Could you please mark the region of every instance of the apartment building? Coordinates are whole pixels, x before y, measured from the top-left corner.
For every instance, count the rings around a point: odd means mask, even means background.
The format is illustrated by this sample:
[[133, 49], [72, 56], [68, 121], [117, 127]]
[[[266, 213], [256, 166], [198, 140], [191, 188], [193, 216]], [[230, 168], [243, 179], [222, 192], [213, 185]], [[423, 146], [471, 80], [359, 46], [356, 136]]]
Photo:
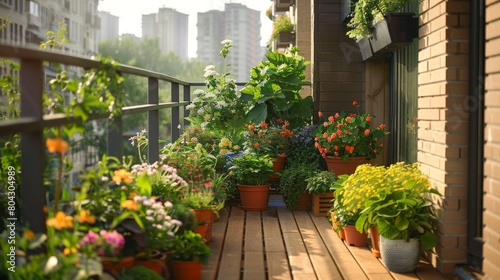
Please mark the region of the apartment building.
[[163, 54], [167, 54], [172, 52], [182, 59], [187, 60], [188, 58], [188, 15], [179, 12], [174, 9], [168, 8], [159, 8], [158, 13], [154, 13], [142, 16], [142, 37], [159, 38], [160, 49]]
[[236, 3], [226, 3], [223, 11], [209, 11], [205, 13], [198, 13], [198, 37], [197, 35], [198, 47], [197, 54], [199, 59], [207, 63], [219, 64], [221, 61], [219, 54], [219, 50], [221, 46], [220, 42], [225, 39], [229, 39], [233, 41], [234, 47], [231, 52], [226, 63], [231, 65], [230, 72], [235, 76], [238, 81], [245, 81], [249, 80], [251, 68], [257, 65], [263, 58], [264, 53], [263, 49], [260, 45], [261, 38], [260, 31], [261, 26], [260, 15], [260, 11], [253, 10], [242, 4]]
[[110, 40], [114, 40], [118, 38], [119, 36], [119, 17], [111, 14], [110, 12], [100, 11], [98, 11], [98, 15], [101, 20], [101, 26], [97, 41], [98, 43], [102, 41]]

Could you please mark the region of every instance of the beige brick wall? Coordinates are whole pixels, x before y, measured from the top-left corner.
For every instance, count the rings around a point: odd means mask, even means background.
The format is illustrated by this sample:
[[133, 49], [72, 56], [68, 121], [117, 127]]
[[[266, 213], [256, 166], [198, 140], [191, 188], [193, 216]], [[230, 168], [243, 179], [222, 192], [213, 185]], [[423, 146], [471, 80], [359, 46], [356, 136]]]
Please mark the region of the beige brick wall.
[[[312, 51], [311, 44], [312, 37], [311, 30], [311, 0], [295, 0], [296, 20], [296, 38], [297, 46], [300, 50], [300, 55], [302, 55], [306, 60], [310, 61], [312, 60], [311, 49]], [[301, 95], [302, 97], [311, 96], [312, 92], [312, 86], [304, 86]], [[312, 63], [306, 67], [306, 80], [310, 82], [312, 81]]]
[[485, 175], [484, 184], [484, 210], [483, 220], [485, 226], [483, 231], [484, 245], [484, 254], [483, 269], [485, 273], [485, 279], [500, 279], [500, 211], [500, 0], [486, 0], [486, 11], [485, 16], [486, 26], [485, 57], [486, 55], [485, 68], [485, 139], [484, 154], [485, 158], [484, 171]]
[[444, 195], [442, 200], [438, 201], [440, 222], [438, 244], [434, 251], [429, 256], [440, 271], [446, 274], [452, 274], [456, 264], [466, 263], [467, 235], [467, 186], [468, 98], [468, 71], [469, 1], [423, 0], [421, 6], [419, 34], [418, 117], [418, 160], [421, 164], [421, 169], [430, 179], [433, 185]]

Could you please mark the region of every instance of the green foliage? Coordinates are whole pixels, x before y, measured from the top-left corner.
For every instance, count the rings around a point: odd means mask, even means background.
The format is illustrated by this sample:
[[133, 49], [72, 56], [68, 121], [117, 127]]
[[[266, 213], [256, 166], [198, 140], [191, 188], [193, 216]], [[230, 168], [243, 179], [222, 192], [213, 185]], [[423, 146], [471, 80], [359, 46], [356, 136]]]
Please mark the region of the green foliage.
[[301, 126], [305, 124], [310, 124], [312, 116], [312, 97], [301, 98], [300, 94], [305, 78], [304, 72], [309, 62], [298, 54], [299, 49], [295, 47], [282, 53], [275, 51], [266, 55], [268, 61], [261, 62], [256, 67], [252, 68], [250, 80], [241, 91], [243, 100], [250, 101], [253, 105], [247, 113], [247, 120], [254, 123], [260, 123], [263, 121], [274, 123], [279, 119], [288, 120], [293, 128]]
[[185, 231], [181, 234], [176, 234], [175, 238], [172, 255], [170, 257], [175, 260], [192, 261], [197, 261], [207, 265], [208, 259], [212, 252], [211, 248], [205, 243], [203, 238], [200, 234], [189, 231]]
[[146, 279], [155, 280], [161, 280], [163, 279], [156, 271], [152, 270], [140, 265], [138, 265], [123, 270], [118, 278], [120, 280], [142, 280]]
[[39, 49], [44, 50], [48, 48], [52, 50], [55, 48], [59, 48], [63, 45], [70, 42], [66, 37], [67, 28], [66, 27], [68, 23], [67, 23], [63, 20], [58, 22], [58, 27], [56, 31], [56, 32], [49, 30], [46, 32], [47, 40], [40, 43]]
[[[438, 191], [430, 187], [430, 184], [426, 176], [422, 174], [418, 168], [417, 164], [405, 164], [401, 162], [392, 165], [388, 168], [378, 167], [376, 174], [369, 175], [361, 172], [357, 175], [358, 169], [353, 176], [363, 176], [365, 184], [370, 184], [370, 177], [372, 187], [368, 186], [358, 190], [358, 194], [367, 198], [363, 203], [363, 208], [359, 211], [360, 215], [356, 222], [356, 227], [358, 231], [367, 230], [371, 225], [376, 225], [381, 236], [391, 239], [403, 239], [416, 238], [420, 239], [422, 247], [426, 249], [432, 249], [436, 244], [436, 238], [434, 231], [437, 225], [437, 219], [433, 212], [430, 196], [432, 194], [440, 195]], [[337, 200], [345, 202], [352, 195], [346, 194], [342, 189], [338, 191], [342, 197]], [[349, 178], [344, 184], [344, 190], [349, 187]], [[367, 195], [370, 188], [376, 190]], [[351, 189], [356, 188], [353, 184]]]
[[273, 172], [273, 162], [272, 158], [268, 155], [258, 155], [254, 153], [249, 152], [244, 154], [241, 157], [237, 157], [232, 160], [232, 167], [229, 168], [230, 174], [239, 184], [248, 185], [262, 185], [269, 184], [269, 177]]
[[332, 188], [333, 185], [337, 179], [334, 173], [329, 171], [322, 171], [316, 173], [311, 177], [306, 180], [307, 184], [306, 189], [311, 193], [319, 194], [324, 193], [328, 193], [333, 191]]
[[288, 208], [293, 210], [297, 205], [298, 200], [301, 194], [306, 191], [307, 183], [307, 179], [309, 178], [319, 170], [317, 165], [311, 164], [301, 163], [299, 164], [294, 164], [287, 167], [283, 172], [280, 179], [280, 185], [279, 190], [283, 195], [284, 200]]
[[419, 3], [419, 0], [359, 0], [355, 1], [351, 0], [355, 6], [354, 14], [353, 18], [349, 21], [348, 26], [351, 29], [346, 33], [350, 38], [357, 39], [371, 35], [374, 30], [374, 23], [382, 20], [385, 14], [388, 13], [400, 12], [407, 4]]
[[[203, 128], [219, 131], [241, 131], [245, 120], [245, 113], [249, 106], [249, 102], [239, 98], [236, 88], [236, 81], [230, 72], [219, 74], [214, 65], [207, 65], [204, 76], [206, 85], [206, 89], [198, 89], [193, 92], [194, 97], [191, 103], [186, 107], [190, 112], [188, 120], [195, 125], [199, 125]], [[220, 54], [222, 58], [226, 59], [232, 46], [232, 40], [225, 40], [221, 42], [223, 45], [220, 50]], [[231, 66], [227, 63], [226, 69]]]
[[279, 33], [284, 32], [290, 32], [294, 30], [294, 25], [288, 15], [279, 15], [274, 19], [273, 24], [273, 31], [271, 37], [271, 39], [276, 39]]

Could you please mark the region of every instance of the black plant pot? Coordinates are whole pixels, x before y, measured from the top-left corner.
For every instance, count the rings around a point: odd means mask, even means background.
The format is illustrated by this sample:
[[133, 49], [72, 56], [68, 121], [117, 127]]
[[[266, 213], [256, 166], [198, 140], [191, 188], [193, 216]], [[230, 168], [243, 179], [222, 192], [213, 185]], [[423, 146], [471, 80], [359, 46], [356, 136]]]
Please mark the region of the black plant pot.
[[293, 32], [281, 32], [280, 34], [279, 32], [277, 39], [277, 43], [278, 47], [289, 47], [290, 44], [295, 45], [295, 33]]
[[414, 17], [415, 13], [390, 13], [385, 15], [383, 20], [374, 25], [374, 32], [370, 38], [370, 42], [373, 52], [373, 53], [384, 52], [393, 52], [405, 47], [411, 43], [418, 35], [418, 18]]
[[368, 37], [364, 37], [355, 42], [358, 44], [361, 54], [363, 61], [367, 60], [368, 59], [373, 56], [373, 52]]

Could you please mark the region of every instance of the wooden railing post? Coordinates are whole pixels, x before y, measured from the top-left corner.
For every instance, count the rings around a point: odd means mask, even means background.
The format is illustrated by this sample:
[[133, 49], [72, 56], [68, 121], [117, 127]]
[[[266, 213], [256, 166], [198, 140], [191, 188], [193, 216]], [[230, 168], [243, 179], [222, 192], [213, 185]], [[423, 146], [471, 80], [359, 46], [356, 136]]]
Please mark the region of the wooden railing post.
[[[184, 101], [186, 101], [190, 102], [190, 91], [191, 89], [189, 85], [185, 85], [183, 90], [184, 92], [183, 102]], [[189, 123], [189, 121], [185, 118], [189, 116], [189, 111], [187, 110], [187, 106], [184, 106], [184, 126], [187, 126]]]
[[[159, 110], [157, 109], [148, 112], [148, 158], [150, 163], [158, 161], [159, 155]], [[148, 78], [148, 103], [150, 104], [159, 105], [159, 83], [157, 78]]]
[[[177, 105], [177, 107], [172, 107], [171, 112], [171, 130], [172, 142], [176, 141], [180, 136], [180, 131], [178, 127], [180, 123], [180, 109]], [[171, 86], [171, 102], [179, 102], [179, 84], [172, 81]]]
[[[20, 194], [22, 202], [22, 206], [16, 205], [21, 208], [21, 213], [24, 226], [29, 226], [31, 230], [37, 233], [42, 233], [46, 231], [45, 220], [45, 216], [43, 209], [45, 205], [45, 191], [43, 187], [44, 155], [44, 150], [43, 127], [30, 132], [21, 133], [21, 186]], [[37, 121], [41, 121], [43, 117], [42, 96], [44, 79], [43, 76], [42, 60], [21, 59], [20, 78], [20, 90], [22, 93], [20, 99], [20, 118], [31, 118]]]

